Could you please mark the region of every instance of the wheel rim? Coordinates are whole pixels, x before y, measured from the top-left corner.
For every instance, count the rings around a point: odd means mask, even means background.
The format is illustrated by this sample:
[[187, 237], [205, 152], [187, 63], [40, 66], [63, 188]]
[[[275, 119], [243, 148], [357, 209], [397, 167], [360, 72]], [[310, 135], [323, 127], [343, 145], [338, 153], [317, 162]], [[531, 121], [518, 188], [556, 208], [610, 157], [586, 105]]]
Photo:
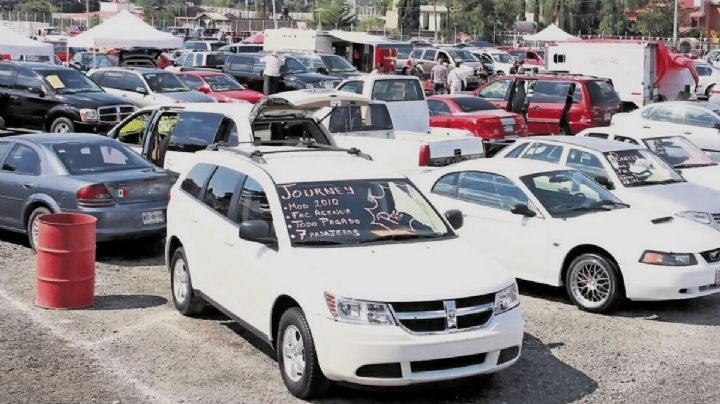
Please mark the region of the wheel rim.
[[67, 124], [63, 122], [59, 122], [61, 123], [57, 123], [54, 127], [54, 132], [57, 133], [69, 133], [70, 131], [70, 126]]
[[37, 247], [39, 232], [39, 223], [38, 216], [36, 216], [33, 220], [31, 224], [31, 235], [32, 239], [33, 247]]
[[183, 303], [187, 297], [188, 291], [188, 287], [189, 279], [185, 263], [183, 259], [178, 259], [175, 263], [173, 270], [173, 293], [175, 298], [178, 303]]
[[282, 348], [284, 371], [285, 375], [293, 382], [297, 382], [303, 377], [305, 369], [304, 346], [302, 335], [297, 327], [293, 325], [289, 325], [284, 331], [282, 343]]
[[597, 308], [603, 305], [609, 300], [611, 292], [611, 280], [608, 270], [596, 260], [592, 259], [588, 259], [577, 263], [572, 269], [570, 277], [571, 287], [571, 292], [576, 301], [580, 303], [583, 307], [592, 308]]

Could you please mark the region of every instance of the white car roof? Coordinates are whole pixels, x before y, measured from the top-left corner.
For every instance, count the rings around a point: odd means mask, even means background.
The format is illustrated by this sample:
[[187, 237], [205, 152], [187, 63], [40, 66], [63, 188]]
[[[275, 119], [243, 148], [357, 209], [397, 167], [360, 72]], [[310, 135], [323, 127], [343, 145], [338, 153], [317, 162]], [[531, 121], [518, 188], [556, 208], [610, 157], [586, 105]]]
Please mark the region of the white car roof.
[[572, 170], [572, 168], [557, 164], [538, 160], [507, 158], [487, 158], [483, 159], [473, 159], [462, 162], [447, 167], [442, 170], [446, 173], [461, 171], [479, 171], [493, 173], [508, 177], [515, 178], [537, 173], [561, 170]]
[[[263, 146], [241, 145], [230, 149], [221, 149], [217, 151], [200, 151], [195, 154], [196, 161], [212, 164], [219, 164], [242, 171], [242, 167], [252, 164], [264, 170], [278, 184], [301, 182], [335, 181], [348, 180], [406, 178], [402, 174], [381, 164], [348, 153], [344, 151], [310, 150], [304, 148], [281, 146]], [[252, 159], [246, 155], [256, 150], [262, 153], [261, 158]], [[235, 151], [240, 151], [246, 154], [242, 154]]]
[[600, 127], [588, 128], [575, 135], [585, 137], [592, 133], [601, 133], [629, 138], [639, 142], [646, 139], [669, 137], [677, 137], [683, 135], [676, 133], [671, 133], [666, 130], [648, 132], [646, 131], [640, 131], [635, 128], [619, 126], [612, 126], [608, 127]]
[[626, 150], [630, 150], [643, 149], [637, 145], [610, 140], [581, 136], [533, 136], [531, 137], [523, 138], [515, 142], [531, 143], [535, 141], [541, 141], [549, 143], [563, 144], [582, 147], [600, 152], [608, 152]]

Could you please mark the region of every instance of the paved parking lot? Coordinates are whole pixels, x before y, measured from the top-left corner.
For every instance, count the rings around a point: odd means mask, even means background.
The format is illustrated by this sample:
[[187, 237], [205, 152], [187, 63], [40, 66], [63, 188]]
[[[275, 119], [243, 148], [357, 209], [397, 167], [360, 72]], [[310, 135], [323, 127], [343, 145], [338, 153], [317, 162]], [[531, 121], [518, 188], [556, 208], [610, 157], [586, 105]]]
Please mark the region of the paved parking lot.
[[[95, 306], [92, 310], [68, 311], [46, 311], [33, 306], [34, 256], [22, 237], [0, 231], [0, 303], [4, 308], [0, 323], [0, 402], [159, 402], [289, 402], [295, 400], [286, 392], [271, 352], [235, 323], [215, 311], [197, 319], [184, 318], [173, 309], [160, 246], [126, 242], [99, 246]], [[720, 372], [720, 332], [720, 296], [692, 301], [626, 304], [613, 318], [580, 312], [568, 302], [560, 290], [521, 282], [526, 323], [523, 357], [515, 366], [490, 378], [477, 378], [416, 389], [371, 391], [337, 387], [324, 402], [414, 401], [419, 402], [576, 402], [717, 402], [717, 376]]]

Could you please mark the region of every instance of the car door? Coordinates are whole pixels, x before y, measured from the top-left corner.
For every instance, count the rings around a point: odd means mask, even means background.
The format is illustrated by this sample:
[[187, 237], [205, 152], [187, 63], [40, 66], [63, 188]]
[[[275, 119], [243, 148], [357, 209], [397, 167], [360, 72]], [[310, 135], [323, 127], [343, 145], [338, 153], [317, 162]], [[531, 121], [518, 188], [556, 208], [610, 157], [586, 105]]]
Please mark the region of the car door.
[[513, 80], [511, 79], [500, 79], [489, 84], [478, 91], [478, 95], [495, 105], [498, 109], [508, 110], [508, 98]]
[[529, 100], [527, 113], [528, 131], [534, 134], [559, 134], [561, 131], [561, 125], [568, 125], [566, 105], [568, 95], [573, 96], [576, 84], [568, 82], [551, 80], [537, 80]]
[[42, 171], [41, 152], [28, 145], [20, 143], [0, 142], [0, 156], [4, 155], [0, 169], [0, 225], [20, 230], [24, 230], [23, 210], [28, 199], [36, 190]]
[[128, 96], [124, 87], [124, 72], [120, 71], [106, 70], [108, 71], [96, 72], [90, 75], [91, 79], [101, 86], [106, 92], [127, 98]]
[[135, 104], [141, 106], [148, 106], [153, 104], [152, 97], [148, 97], [149, 90], [144, 81], [139, 75], [133, 72], [127, 72], [123, 74], [122, 87], [126, 98]]
[[[534, 281], [545, 281], [547, 270], [548, 244], [548, 230], [546, 221], [521, 189], [508, 178], [493, 173], [472, 171], [448, 174], [439, 180], [432, 189], [433, 200], [441, 211], [449, 209], [458, 209], [462, 211], [465, 219], [463, 228], [459, 230], [461, 237], [466, 238], [474, 247], [498, 260], [518, 278]], [[533, 217], [514, 214], [510, 211], [518, 204], [526, 205], [537, 214]]]
[[17, 104], [21, 102], [20, 95], [15, 93], [14, 86], [17, 72], [14, 66], [8, 63], [9, 64], [0, 64], [0, 117], [4, 122], [6, 126], [12, 126], [15, 119], [12, 114], [13, 110], [11, 104]]
[[152, 116], [155, 111], [151, 110], [143, 110], [135, 113], [119, 124], [108, 133], [109, 137], [116, 139], [127, 145], [140, 154], [142, 153], [142, 143], [146, 130], [150, 123]]
[[430, 116], [430, 125], [433, 127], [444, 127], [449, 128], [451, 124], [452, 113], [449, 107], [445, 102], [438, 100], [427, 100]]
[[645, 130], [654, 131], [660, 130], [665, 131], [675, 132], [679, 130], [684, 131], [683, 125], [685, 112], [683, 106], [678, 104], [670, 104], [658, 103], [658, 104], [643, 111], [641, 114], [643, 121], [641, 129]]
[[37, 73], [31, 70], [20, 68], [17, 74], [13, 92], [19, 98], [10, 103], [11, 113], [22, 127], [28, 129], [45, 129], [45, 119], [49, 110], [57, 103], [53, 94], [45, 84], [45, 83]]

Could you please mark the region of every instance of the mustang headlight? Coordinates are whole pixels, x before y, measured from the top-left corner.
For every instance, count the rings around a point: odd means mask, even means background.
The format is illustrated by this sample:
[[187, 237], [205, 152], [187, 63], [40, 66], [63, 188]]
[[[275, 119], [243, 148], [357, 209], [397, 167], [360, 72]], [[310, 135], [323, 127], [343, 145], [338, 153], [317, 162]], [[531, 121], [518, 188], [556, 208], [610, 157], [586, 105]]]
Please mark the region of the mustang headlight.
[[697, 264], [697, 260], [693, 253], [674, 253], [651, 251], [648, 250], [643, 253], [640, 259], [640, 262], [648, 264], [666, 266], [691, 266]]
[[707, 213], [703, 212], [689, 211], [677, 212], [677, 216], [691, 220], [695, 221], [702, 224], [712, 224], [713, 220], [711, 216]]
[[494, 314], [497, 315], [503, 313], [512, 309], [516, 307], [520, 304], [519, 292], [518, 291], [517, 284], [513, 283], [512, 285], [496, 293], [495, 298], [495, 303]]
[[79, 112], [80, 117], [83, 122], [93, 121], [97, 121], [98, 119], [98, 114], [97, 110], [93, 109], [80, 109]]
[[395, 322], [387, 304], [336, 297], [329, 293], [325, 293], [325, 299], [331, 314], [336, 321], [359, 324], [386, 325], [395, 325]]

